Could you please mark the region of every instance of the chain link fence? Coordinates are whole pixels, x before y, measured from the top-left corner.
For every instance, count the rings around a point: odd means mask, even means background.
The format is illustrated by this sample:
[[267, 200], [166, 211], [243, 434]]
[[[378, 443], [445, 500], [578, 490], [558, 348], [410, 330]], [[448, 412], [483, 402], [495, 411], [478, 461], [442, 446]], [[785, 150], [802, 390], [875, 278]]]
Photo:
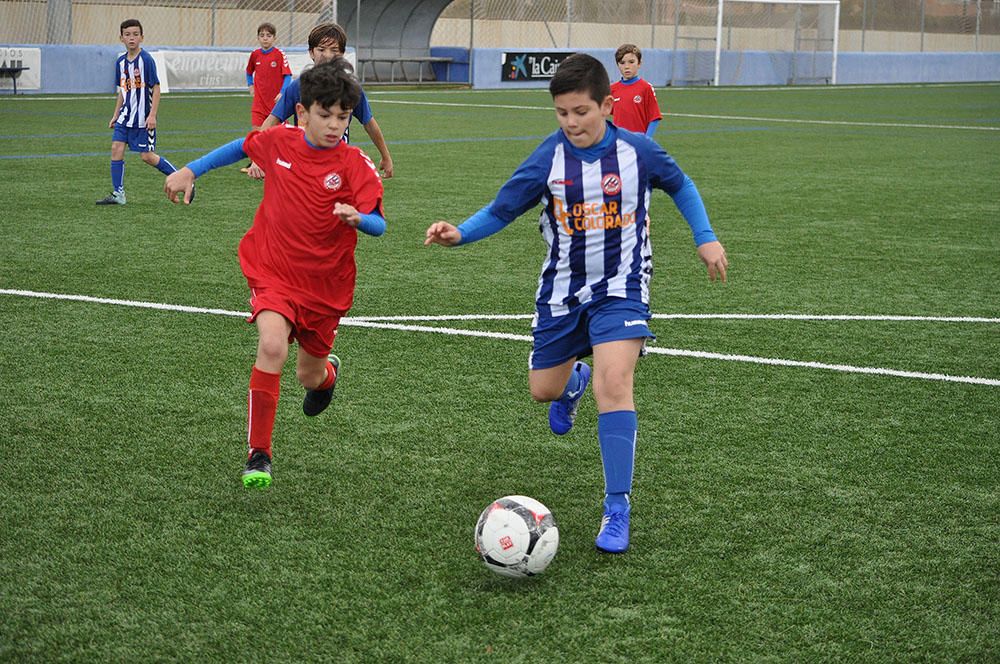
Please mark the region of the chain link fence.
[[[304, 46], [309, 29], [318, 22], [338, 19], [338, 0], [105, 0], [0, 0], [0, 42], [16, 44], [110, 44], [118, 41], [118, 24], [125, 18], [140, 16], [151, 45], [256, 47], [256, 26], [267, 20], [278, 28], [278, 46]], [[645, 48], [674, 48], [676, 27], [684, 0], [455, 0], [442, 12], [431, 35], [430, 46], [533, 48], [613, 48], [627, 41]], [[881, 52], [930, 51], [1000, 51], [1000, 0], [841, 0], [839, 50]], [[367, 23], [365, 0], [339, 0], [343, 14], [359, 8], [362, 24]], [[354, 25], [346, 25], [352, 44], [365, 49], [364, 35], [357, 39]], [[368, 3], [373, 14], [383, 8], [383, 3]]]
[[[675, 27], [682, 19], [698, 21], [689, 0], [620, 0], [612, 3], [604, 0], [455, 0], [441, 15], [433, 32], [432, 45], [469, 45], [475, 47], [539, 48], [614, 48], [626, 41], [644, 48], [674, 48]], [[1000, 51], [1000, 0], [842, 0], [840, 15], [840, 51], [915, 51]], [[701, 19], [707, 28], [713, 26], [715, 19], [714, 2], [701, 2], [713, 6], [702, 12]]]

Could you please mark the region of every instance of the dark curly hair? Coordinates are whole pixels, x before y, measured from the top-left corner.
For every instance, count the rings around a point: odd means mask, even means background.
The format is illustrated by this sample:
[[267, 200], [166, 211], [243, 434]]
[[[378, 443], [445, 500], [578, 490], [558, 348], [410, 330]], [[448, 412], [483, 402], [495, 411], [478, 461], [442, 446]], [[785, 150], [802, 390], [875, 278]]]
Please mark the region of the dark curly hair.
[[354, 109], [361, 100], [361, 87], [353, 75], [353, 68], [348, 61], [342, 58], [337, 58], [331, 61], [316, 65], [305, 70], [300, 77], [301, 104], [308, 110], [316, 101], [324, 108], [331, 108], [338, 103], [343, 110]]

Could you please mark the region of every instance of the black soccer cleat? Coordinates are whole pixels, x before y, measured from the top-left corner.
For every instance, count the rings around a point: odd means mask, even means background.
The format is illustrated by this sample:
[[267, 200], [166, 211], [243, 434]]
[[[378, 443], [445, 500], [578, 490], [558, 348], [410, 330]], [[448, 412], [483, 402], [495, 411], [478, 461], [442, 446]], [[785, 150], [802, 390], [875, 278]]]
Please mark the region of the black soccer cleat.
[[242, 481], [245, 488], [268, 488], [272, 481], [272, 464], [271, 457], [261, 450], [255, 450], [250, 456], [247, 461], [245, 469], [242, 474]]
[[333, 383], [328, 389], [322, 390], [308, 390], [303, 401], [303, 410], [306, 415], [312, 417], [316, 416], [323, 412], [329, 405], [333, 397], [335, 388], [340, 376], [340, 360], [336, 355], [330, 354], [328, 359], [335, 369], [335, 378]]

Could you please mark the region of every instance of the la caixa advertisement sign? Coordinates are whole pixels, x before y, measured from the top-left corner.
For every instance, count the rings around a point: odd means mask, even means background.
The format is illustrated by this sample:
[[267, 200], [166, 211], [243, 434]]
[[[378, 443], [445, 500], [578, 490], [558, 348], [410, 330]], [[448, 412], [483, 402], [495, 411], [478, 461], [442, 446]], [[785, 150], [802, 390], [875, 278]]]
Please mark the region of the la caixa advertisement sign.
[[551, 79], [562, 60], [569, 56], [573, 52], [503, 52], [502, 57], [502, 64], [501, 81], [509, 82], [514, 81], [523, 81], [546, 80]]

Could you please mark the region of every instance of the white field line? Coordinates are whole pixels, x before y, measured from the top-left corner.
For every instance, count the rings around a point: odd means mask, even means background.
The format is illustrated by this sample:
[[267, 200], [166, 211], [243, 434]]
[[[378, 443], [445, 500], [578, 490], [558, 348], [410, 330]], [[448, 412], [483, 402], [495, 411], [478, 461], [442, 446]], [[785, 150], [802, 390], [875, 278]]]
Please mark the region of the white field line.
[[[939, 125], [935, 124], [844, 121], [763, 117], [729, 115], [691, 114], [671, 112], [669, 116], [703, 119], [817, 125], [893, 128], [942, 129], [985, 131], [1000, 131], [1000, 126]], [[456, 107], [495, 109], [530, 110], [552, 111], [551, 106], [491, 104], [379, 99], [377, 103], [405, 105]]]
[[[1000, 379], [906, 371], [884, 368], [862, 367], [740, 355], [653, 347], [648, 349], [650, 353], [681, 357], [735, 361], [767, 365], [831, 370], [843, 372], [994, 386], [1000, 386]], [[529, 335], [407, 324], [387, 320], [522, 320], [531, 317], [527, 315], [496, 315], [492, 316], [418, 316], [405, 319], [393, 317], [345, 317], [340, 322], [347, 326], [442, 334], [529, 342], [533, 339]], [[116, 305], [167, 311], [220, 315], [245, 318], [249, 316], [248, 312], [86, 296], [10, 289], [0, 289], [0, 295], [4, 295]], [[1000, 319], [984, 318], [907, 317], [897, 316], [881, 317], [865, 316], [855, 317], [837, 316], [804, 317], [799, 315], [745, 315], [746, 318], [813, 320], [906, 320], [997, 323]], [[709, 317], [710, 315], [668, 315], [655, 315], [654, 317]], [[727, 317], [738, 316], [720, 314], [711, 317]]]
[[[671, 112], [671, 117], [677, 117], [718, 120], [814, 125], [886, 128], [963, 130], [992, 132], [1000, 130], [1000, 126], [950, 125], [911, 123], [844, 121], [745, 116], [704, 114], [691, 114]], [[552, 111], [552, 106], [500, 104], [470, 103], [384, 99], [378, 98], [377, 103], [404, 105], [516, 110]], [[47, 99], [28, 96], [24, 99]], [[46, 98], [51, 100], [60, 98]]]
[[[1000, 324], [1000, 318], [885, 315], [829, 315], [795, 314], [653, 314], [654, 319], [710, 319], [755, 320], [844, 321], [933, 322], [978, 323]], [[413, 321], [430, 322], [493, 320], [530, 320], [534, 314], [457, 314], [455, 315], [409, 315], [387, 316], [357, 316], [352, 319], [369, 322]]]
[[911, 123], [868, 122], [778, 118], [745, 116], [671, 113], [672, 116], [705, 119], [714, 119], [744, 121], [837, 126], [847, 126], [893, 128], [944, 129], [984, 131], [1000, 131], [1000, 126], [950, 125]]

